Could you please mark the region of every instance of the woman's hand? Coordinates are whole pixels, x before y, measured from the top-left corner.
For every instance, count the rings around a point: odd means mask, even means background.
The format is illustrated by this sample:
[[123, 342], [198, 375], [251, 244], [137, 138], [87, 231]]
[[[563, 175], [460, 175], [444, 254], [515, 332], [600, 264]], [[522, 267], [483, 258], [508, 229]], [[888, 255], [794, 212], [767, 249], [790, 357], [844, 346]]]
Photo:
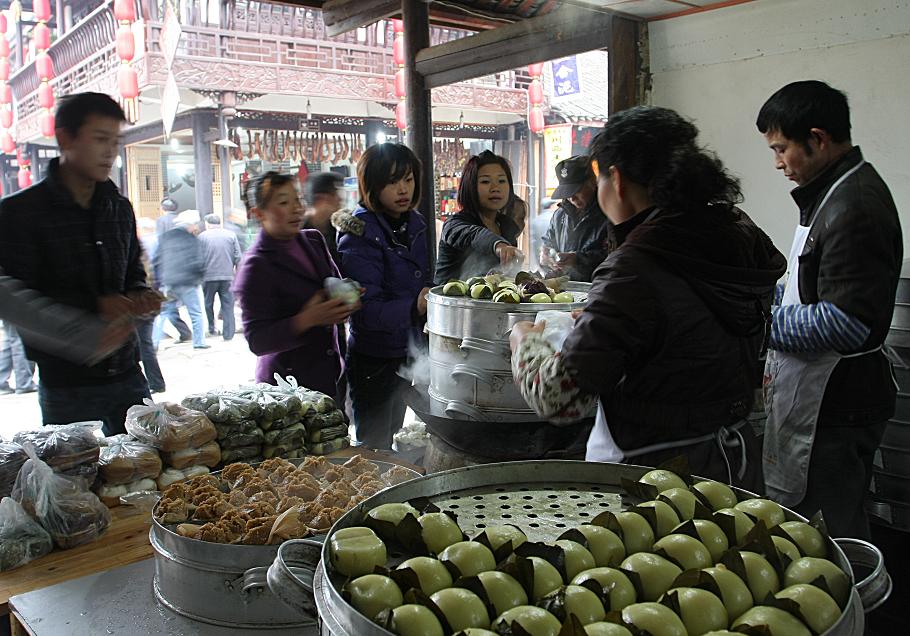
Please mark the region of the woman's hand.
[[425, 315], [427, 311], [428, 294], [430, 290], [430, 287], [425, 287], [420, 290], [417, 299], [417, 304], [416, 308], [419, 315]]
[[510, 335], [510, 347], [513, 353], [516, 351], [521, 343], [528, 334], [535, 333], [543, 333], [547, 322], [543, 320], [536, 325], [529, 321], [518, 322], [512, 327]]
[[320, 290], [312, 296], [299, 313], [294, 316], [294, 325], [298, 333], [303, 333], [314, 327], [333, 325], [344, 322], [349, 316], [360, 308], [360, 302], [350, 305], [340, 298], [332, 299], [327, 297], [324, 291]]
[[495, 247], [496, 253], [499, 257], [501, 265], [506, 265], [514, 260], [518, 259], [520, 255], [520, 251], [515, 247], [503, 242], [499, 242]]

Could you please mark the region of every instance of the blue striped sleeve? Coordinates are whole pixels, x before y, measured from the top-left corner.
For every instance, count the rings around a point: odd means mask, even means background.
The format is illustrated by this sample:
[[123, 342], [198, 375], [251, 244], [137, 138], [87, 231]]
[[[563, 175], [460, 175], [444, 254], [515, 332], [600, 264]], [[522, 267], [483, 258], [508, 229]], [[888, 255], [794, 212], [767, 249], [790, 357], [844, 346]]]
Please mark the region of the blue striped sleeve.
[[836, 351], [840, 353], [851, 353], [859, 351], [869, 335], [870, 329], [858, 319], [846, 313], [830, 302], [822, 301], [816, 304], [805, 304], [787, 305], [774, 308], [773, 314], [770, 347], [778, 351], [791, 352], [809, 352]]

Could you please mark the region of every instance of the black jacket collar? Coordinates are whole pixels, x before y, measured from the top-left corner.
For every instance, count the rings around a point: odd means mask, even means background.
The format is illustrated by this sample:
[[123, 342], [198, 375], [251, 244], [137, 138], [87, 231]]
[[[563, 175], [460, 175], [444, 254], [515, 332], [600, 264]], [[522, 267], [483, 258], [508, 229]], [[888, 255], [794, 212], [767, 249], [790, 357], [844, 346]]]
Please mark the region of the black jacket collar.
[[838, 160], [829, 166], [809, 182], [792, 190], [790, 194], [800, 209], [800, 225], [808, 226], [822, 198], [835, 181], [864, 159], [859, 146], [855, 146]]

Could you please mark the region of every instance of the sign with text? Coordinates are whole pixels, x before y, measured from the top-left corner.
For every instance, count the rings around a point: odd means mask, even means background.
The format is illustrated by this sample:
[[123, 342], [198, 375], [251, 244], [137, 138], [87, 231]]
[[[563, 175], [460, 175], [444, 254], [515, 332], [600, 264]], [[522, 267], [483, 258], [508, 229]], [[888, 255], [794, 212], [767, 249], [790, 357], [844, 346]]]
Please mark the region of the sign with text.
[[551, 74], [553, 87], [552, 98], [552, 102], [558, 102], [562, 100], [569, 100], [580, 96], [581, 92], [581, 83], [578, 70], [578, 63], [576, 55], [551, 61]]

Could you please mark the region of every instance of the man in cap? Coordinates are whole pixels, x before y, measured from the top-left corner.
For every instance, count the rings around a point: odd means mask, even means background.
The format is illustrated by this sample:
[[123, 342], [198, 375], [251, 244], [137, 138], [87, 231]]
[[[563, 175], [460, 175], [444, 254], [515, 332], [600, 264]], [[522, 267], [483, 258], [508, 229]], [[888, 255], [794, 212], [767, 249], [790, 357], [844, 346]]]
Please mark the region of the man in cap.
[[161, 213], [156, 222], [156, 229], [155, 234], [159, 237], [169, 230], [173, 229], [179, 206], [173, 199], [166, 197], [160, 202], [160, 209]]
[[343, 178], [339, 174], [332, 172], [321, 172], [310, 174], [306, 181], [304, 196], [307, 207], [304, 216], [304, 229], [316, 229], [322, 233], [325, 239], [332, 257], [336, 264], [340, 263], [337, 250], [337, 232], [331, 221], [332, 215], [342, 207], [341, 189], [343, 184]]
[[[192, 326], [193, 348], [198, 349], [206, 349], [211, 346], [206, 344], [200, 296], [200, 288], [203, 280], [205, 263], [202, 245], [196, 235], [199, 229], [200, 217], [197, 210], [186, 210], [176, 217], [173, 229], [166, 232], [160, 237], [159, 244], [154, 257], [153, 268], [160, 284], [166, 290], [169, 301], [163, 305], [161, 311], [162, 317], [169, 319], [178, 314], [178, 302], [186, 306], [190, 316]], [[163, 322], [158, 320], [155, 327], [154, 341], [156, 345], [161, 341]]]
[[588, 157], [579, 155], [559, 162], [555, 168], [559, 184], [553, 194], [553, 199], [563, 199], [562, 203], [552, 217], [549, 228], [543, 237], [540, 252], [541, 265], [550, 275], [568, 275], [571, 280], [590, 282], [595, 268], [603, 261], [607, 254], [607, 238], [609, 222], [597, 203], [597, 182]]
[[199, 235], [199, 239], [202, 245], [205, 262], [205, 270], [203, 280], [204, 302], [209, 336], [218, 335], [214, 307], [215, 295], [219, 297], [223, 326], [222, 334], [225, 341], [229, 341], [233, 338], [235, 330], [234, 309], [234, 296], [231, 288], [236, 268], [241, 258], [241, 249], [237, 236], [231, 231], [222, 227], [221, 217], [216, 214], [208, 214], [205, 219], [207, 229]]

